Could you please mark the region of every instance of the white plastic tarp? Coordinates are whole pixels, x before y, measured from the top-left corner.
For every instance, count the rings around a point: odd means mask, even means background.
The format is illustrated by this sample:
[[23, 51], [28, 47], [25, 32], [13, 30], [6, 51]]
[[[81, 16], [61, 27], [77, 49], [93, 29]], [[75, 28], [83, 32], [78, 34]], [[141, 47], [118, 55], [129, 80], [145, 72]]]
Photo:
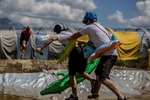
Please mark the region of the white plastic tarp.
[[[54, 70], [52, 71], [46, 71], [39, 73], [10, 73], [0, 74], [0, 92], [4, 93], [5, 94], [11, 94], [15, 95], [33, 97], [39, 99], [40, 97], [40, 99], [44, 98], [44, 97], [40, 95], [40, 91], [45, 88], [49, 84], [61, 78], [63, 78], [62, 77], [54, 75], [53, 73], [56, 73], [61, 71], [65, 72], [68, 70]], [[145, 91], [150, 91], [150, 71], [145, 71], [127, 70], [112, 70], [110, 77], [115, 83], [117, 87], [121, 92], [132, 95], [139, 95]], [[86, 80], [78, 84], [78, 92], [81, 94], [85, 92], [89, 92], [90, 90], [90, 82]], [[102, 87], [100, 91], [106, 92], [110, 92], [110, 90], [104, 86], [102, 84]], [[70, 92], [67, 88], [63, 93], [67, 94], [66, 93], [70, 94]], [[94, 77], [95, 77], [94, 73], [90, 74]], [[61, 95], [60, 93], [59, 95]], [[55, 98], [57, 98], [56, 96]]]

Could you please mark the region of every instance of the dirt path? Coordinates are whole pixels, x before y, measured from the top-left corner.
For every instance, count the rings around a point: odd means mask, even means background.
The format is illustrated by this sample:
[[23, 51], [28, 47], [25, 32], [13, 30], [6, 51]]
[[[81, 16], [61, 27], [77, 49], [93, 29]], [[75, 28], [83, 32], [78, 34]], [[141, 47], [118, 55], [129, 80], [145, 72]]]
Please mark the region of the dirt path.
[[29, 60], [31, 59], [20, 60], [16, 59], [18, 60], [0, 60], [0, 73], [26, 73], [30, 72], [28, 73], [35, 72], [42, 72], [43, 69], [47, 70], [56, 69], [62, 68], [66, 68], [67, 62], [68, 61], [65, 61], [61, 64], [57, 64], [58, 61], [56, 60]]

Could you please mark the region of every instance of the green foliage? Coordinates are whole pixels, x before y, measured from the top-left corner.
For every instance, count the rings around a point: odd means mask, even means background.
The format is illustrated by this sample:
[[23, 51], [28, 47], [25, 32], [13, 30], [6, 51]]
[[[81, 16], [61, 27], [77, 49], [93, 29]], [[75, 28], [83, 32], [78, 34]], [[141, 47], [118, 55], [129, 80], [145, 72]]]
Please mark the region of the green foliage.
[[141, 57], [141, 58], [134, 60], [120, 60], [119, 58], [115, 64], [115, 66], [123, 66], [131, 68], [145, 69], [148, 69], [148, 58], [144, 57]]
[[115, 66], [126, 66], [126, 62], [123, 60], [117, 60], [115, 64]]

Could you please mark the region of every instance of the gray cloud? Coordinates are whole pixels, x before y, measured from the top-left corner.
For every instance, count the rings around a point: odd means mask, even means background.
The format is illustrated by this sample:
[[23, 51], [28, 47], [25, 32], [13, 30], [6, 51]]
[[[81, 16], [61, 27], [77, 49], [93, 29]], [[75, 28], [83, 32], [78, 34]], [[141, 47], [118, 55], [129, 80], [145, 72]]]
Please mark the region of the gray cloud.
[[50, 26], [55, 24], [61, 22], [65, 23], [72, 27], [72, 22], [73, 24], [74, 22], [73, 26], [77, 27], [80, 26], [81, 26], [81, 21], [85, 12], [88, 10], [92, 10], [96, 9], [96, 6], [92, 0], [1, 0], [0, 3], [0, 16], [3, 17], [7, 17], [14, 21], [22, 23], [26, 25], [39, 26]]

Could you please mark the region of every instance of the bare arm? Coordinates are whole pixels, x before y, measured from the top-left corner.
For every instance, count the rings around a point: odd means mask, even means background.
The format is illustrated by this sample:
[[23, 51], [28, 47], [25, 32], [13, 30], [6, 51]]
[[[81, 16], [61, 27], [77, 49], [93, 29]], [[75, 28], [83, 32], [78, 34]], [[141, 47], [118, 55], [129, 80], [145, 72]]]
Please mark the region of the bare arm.
[[74, 33], [72, 36], [68, 37], [68, 40], [73, 40], [78, 38], [79, 37], [83, 35], [81, 33], [77, 32], [78, 33]]
[[53, 36], [47, 40], [40, 48], [36, 48], [36, 51], [39, 52], [47, 46], [54, 41], [58, 40], [57, 36]]

